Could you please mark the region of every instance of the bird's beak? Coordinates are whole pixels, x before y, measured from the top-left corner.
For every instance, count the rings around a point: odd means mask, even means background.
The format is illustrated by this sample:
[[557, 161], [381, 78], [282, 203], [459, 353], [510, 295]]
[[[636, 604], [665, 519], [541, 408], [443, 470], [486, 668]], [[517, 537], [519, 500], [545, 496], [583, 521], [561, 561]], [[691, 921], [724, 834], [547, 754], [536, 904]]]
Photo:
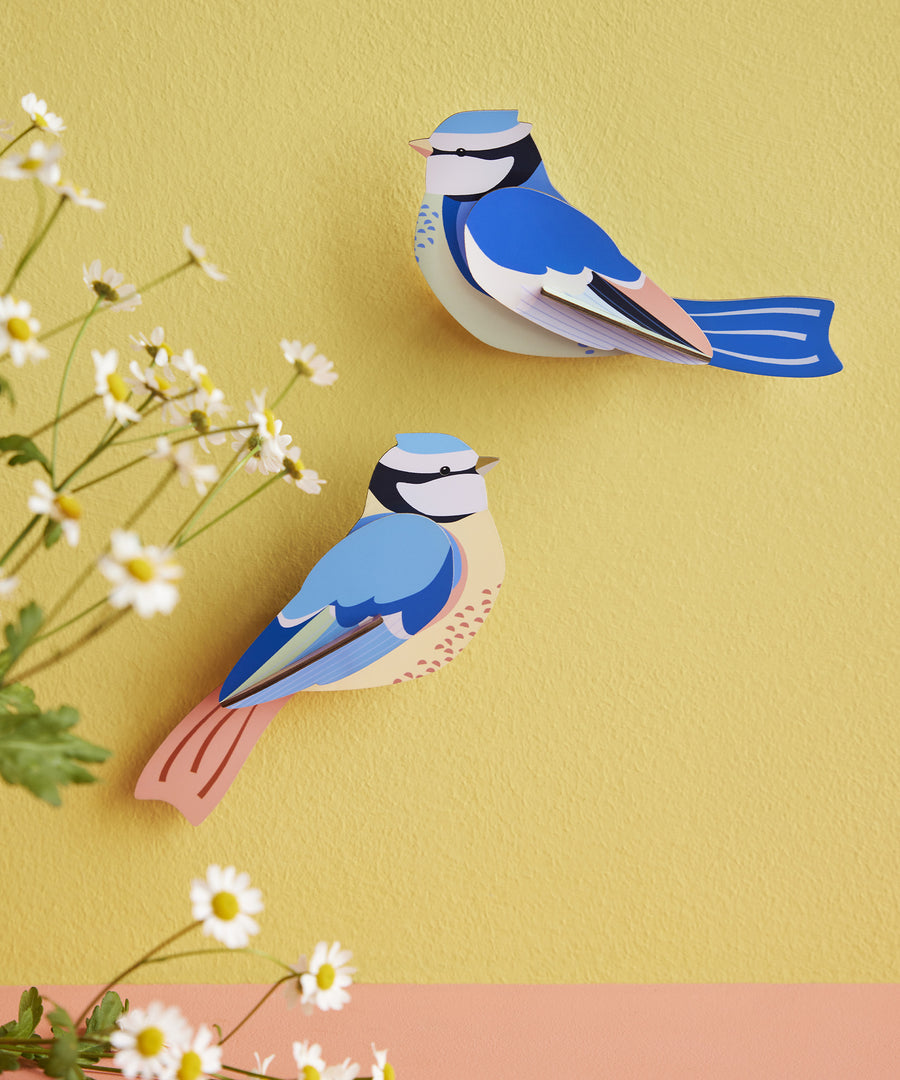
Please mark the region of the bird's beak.
[[484, 456], [480, 456], [475, 464], [476, 472], [483, 476], [493, 468], [497, 464], [500, 459], [498, 457]]
[[423, 156], [427, 158], [432, 154], [433, 149], [428, 139], [415, 139], [410, 141], [409, 145], [415, 150]]

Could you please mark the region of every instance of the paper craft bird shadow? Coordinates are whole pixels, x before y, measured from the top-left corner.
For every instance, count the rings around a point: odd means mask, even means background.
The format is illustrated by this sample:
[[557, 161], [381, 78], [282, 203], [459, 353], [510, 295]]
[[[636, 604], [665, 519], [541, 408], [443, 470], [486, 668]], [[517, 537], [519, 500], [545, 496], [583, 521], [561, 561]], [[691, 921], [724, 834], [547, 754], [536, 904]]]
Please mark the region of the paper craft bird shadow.
[[834, 305], [828, 300], [792, 296], [744, 300], [708, 301], [673, 299], [625, 257], [599, 225], [569, 204], [551, 183], [528, 124], [519, 121], [517, 110], [459, 112], [439, 125], [429, 139], [411, 140], [411, 145], [426, 158], [426, 193], [419, 213], [415, 239], [415, 256], [431, 289], [453, 317], [477, 338], [499, 349], [536, 356], [581, 356], [633, 353], [676, 363], [704, 364], [757, 374], [798, 377], [821, 376], [837, 372], [843, 367], [829, 344], [828, 331]]
[[372, 475], [363, 514], [352, 530], [313, 567], [301, 588], [244, 653], [222, 685], [196, 706], [163, 742], [139, 776], [135, 797], [170, 802], [194, 825], [201, 823], [223, 796], [259, 736], [290, 695], [303, 691], [358, 689], [405, 682], [442, 669], [472, 640], [491, 610], [503, 578], [505, 557], [488, 507], [484, 476], [499, 459], [481, 456], [456, 437], [433, 433], [397, 434], [397, 444], [381, 457]]

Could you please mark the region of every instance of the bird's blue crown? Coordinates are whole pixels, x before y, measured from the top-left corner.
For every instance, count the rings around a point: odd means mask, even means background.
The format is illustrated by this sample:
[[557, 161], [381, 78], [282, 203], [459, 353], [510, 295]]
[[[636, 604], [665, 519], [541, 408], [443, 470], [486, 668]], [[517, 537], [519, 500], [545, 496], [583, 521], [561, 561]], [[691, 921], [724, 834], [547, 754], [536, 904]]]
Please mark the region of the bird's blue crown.
[[398, 447], [407, 452], [414, 454], [437, 454], [471, 450], [469, 446], [461, 440], [450, 435], [435, 433], [400, 433], [395, 436]]
[[518, 110], [484, 110], [459, 112], [445, 120], [435, 129], [435, 133], [485, 134], [505, 131], [516, 126], [518, 122]]

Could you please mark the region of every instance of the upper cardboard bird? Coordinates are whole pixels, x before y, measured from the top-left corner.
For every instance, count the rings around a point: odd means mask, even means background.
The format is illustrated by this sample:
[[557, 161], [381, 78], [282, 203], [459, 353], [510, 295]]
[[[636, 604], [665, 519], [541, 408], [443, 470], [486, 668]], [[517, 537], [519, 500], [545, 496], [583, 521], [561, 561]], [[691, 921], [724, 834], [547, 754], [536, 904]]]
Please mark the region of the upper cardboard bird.
[[619, 252], [613, 241], [595, 222], [569, 204], [550, 182], [528, 124], [519, 121], [517, 110], [459, 112], [439, 125], [429, 139], [411, 140], [411, 145], [426, 158], [426, 194], [419, 213], [415, 241], [416, 258], [432, 290], [458, 322], [481, 340], [503, 350], [541, 356], [578, 356], [629, 352], [678, 363], [704, 364], [757, 374], [797, 377], [821, 376], [840, 371], [842, 366], [829, 344], [828, 331], [834, 304], [828, 300], [792, 296], [745, 300], [709, 301], [673, 299]]
[[445, 667], [476, 634], [491, 609], [504, 575], [502, 547], [488, 507], [484, 476], [498, 459], [480, 456], [459, 438], [435, 433], [406, 433], [381, 457], [372, 475], [363, 514], [351, 531], [318, 561], [298, 591], [246, 650], [224, 682], [188, 714], [159, 747], [138, 779], [136, 797], [170, 802], [194, 824], [199, 824], [220, 800], [266, 725], [291, 695], [301, 691], [356, 689], [405, 682]]

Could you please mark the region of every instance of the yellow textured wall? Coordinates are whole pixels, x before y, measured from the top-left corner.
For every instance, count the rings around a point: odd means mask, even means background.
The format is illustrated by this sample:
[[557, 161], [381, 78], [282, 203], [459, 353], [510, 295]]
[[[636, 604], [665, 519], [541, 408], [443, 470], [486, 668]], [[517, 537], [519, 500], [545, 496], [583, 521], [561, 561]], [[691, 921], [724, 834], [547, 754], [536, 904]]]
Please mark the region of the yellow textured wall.
[[[19, 120], [18, 97], [33, 89], [64, 117], [70, 171], [109, 203], [100, 219], [70, 207], [43, 259], [23, 275], [19, 294], [68, 315], [84, 308], [81, 263], [100, 256], [138, 281], [176, 263], [185, 221], [232, 276], [226, 286], [187, 276], [157, 289], [138, 312], [95, 323], [86, 344], [107, 349], [161, 322], [180, 346], [191, 345], [241, 410], [246, 390], [283, 381], [280, 337], [314, 338], [341, 372], [334, 390], [304, 389], [285, 410], [288, 427], [329, 486], [316, 501], [279, 485], [275, 496], [187, 557], [181, 603], [172, 617], [130, 621], [37, 684], [42, 700], [80, 705], [82, 734], [115, 750], [101, 786], [70, 791], [56, 813], [18, 790], [0, 789], [0, 866], [4, 915], [3, 980], [95, 980], [187, 919], [187, 881], [213, 860], [247, 869], [268, 898], [262, 947], [290, 956], [325, 936], [349, 945], [367, 981], [883, 980], [897, 978], [897, 699], [893, 670], [897, 465], [897, 21], [889, 3], [561, 2], [493, 11], [481, 0], [434, 3], [51, 2], [6, 0], [0, 13], [4, 58], [0, 114]], [[263, 738], [216, 814], [195, 831], [168, 807], [131, 800], [136, 775], [164, 732], [221, 678], [249, 640], [357, 517], [372, 464], [400, 430], [446, 430], [503, 459], [488, 486], [509, 562], [506, 586], [486, 631], [452, 670], [404, 687], [295, 699]], [[837, 302], [832, 339], [846, 370], [826, 380], [771, 380], [628, 357], [567, 362], [521, 358], [482, 347], [444, 314], [420, 277], [410, 251], [424, 164], [406, 145], [458, 109], [517, 107], [533, 129], [554, 183], [663, 286], [682, 296], [826, 295]], [[14, 428], [26, 431], [50, 407], [60, 356], [20, 374]], [[6, 260], [31, 228], [30, 192], [0, 189]], [[129, 501], [127, 483], [97, 501], [84, 533], [96, 550]], [[207, 962], [167, 969], [170, 979], [261, 978], [260, 968]], [[45, 561], [43, 596], [59, 588], [79, 560], [60, 544]], [[25, 478], [0, 488], [3, 512], [24, 516]], [[82, 954], [69, 946], [77, 927], [91, 942]], [[72, 397], [89, 383], [87, 352]], [[184, 513], [185, 495], [175, 490], [170, 513]]]

